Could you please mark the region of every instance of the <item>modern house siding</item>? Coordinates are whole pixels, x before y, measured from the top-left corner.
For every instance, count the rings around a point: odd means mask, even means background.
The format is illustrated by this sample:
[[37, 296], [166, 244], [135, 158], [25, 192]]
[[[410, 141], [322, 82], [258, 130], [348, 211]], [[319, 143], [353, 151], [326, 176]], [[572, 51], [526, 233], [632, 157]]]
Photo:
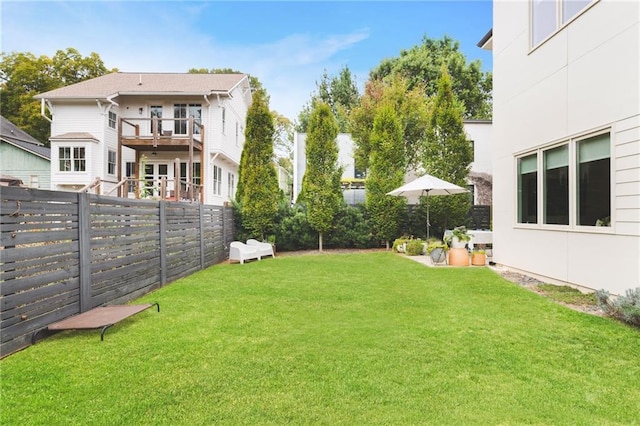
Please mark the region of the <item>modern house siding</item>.
[[[493, 196], [494, 262], [541, 276], [545, 279], [593, 289], [605, 289], [617, 295], [640, 285], [640, 147], [640, 2], [595, 1], [566, 24], [561, 26], [539, 45], [532, 46], [530, 40], [530, 2], [494, 2], [493, 50], [494, 64]], [[567, 145], [569, 150], [569, 223], [562, 225], [545, 224], [542, 215], [544, 185], [541, 176], [542, 157], [538, 161], [538, 218], [536, 223], [518, 223], [518, 158], [526, 154], [542, 153], [557, 145]], [[610, 201], [611, 226], [579, 226], [577, 220], [576, 144], [583, 138], [609, 131], [610, 139], [611, 194]]]

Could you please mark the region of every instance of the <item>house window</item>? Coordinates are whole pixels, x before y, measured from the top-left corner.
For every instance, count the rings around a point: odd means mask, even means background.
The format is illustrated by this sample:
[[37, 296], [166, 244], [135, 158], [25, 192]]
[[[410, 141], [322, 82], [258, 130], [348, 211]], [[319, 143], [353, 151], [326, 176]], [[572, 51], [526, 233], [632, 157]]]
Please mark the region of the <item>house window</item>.
[[531, 0], [531, 47], [535, 47], [548, 38], [555, 32], [570, 21], [590, 5], [599, 0]]
[[[518, 158], [518, 223], [537, 223], [538, 201], [540, 201], [543, 214], [542, 225], [595, 226], [611, 226], [611, 175], [610, 132], [577, 138], [573, 138], [563, 144], [539, 149], [536, 153]], [[541, 185], [542, 199], [538, 200], [537, 193], [538, 185]], [[542, 179], [538, 180], [538, 173], [541, 169]], [[539, 165], [537, 158], [543, 159]]]
[[201, 129], [199, 125], [202, 123], [202, 111], [201, 104], [189, 104], [189, 117], [194, 117], [194, 123], [193, 134], [198, 135], [201, 133]]
[[578, 176], [577, 183], [577, 216], [578, 224], [584, 226], [610, 226], [611, 204], [611, 185], [610, 136], [609, 133], [577, 141], [577, 172]]
[[107, 170], [108, 174], [113, 175], [117, 174], [116, 173], [116, 152], [112, 150], [108, 150]]
[[135, 162], [126, 162], [125, 167], [125, 176], [129, 179], [127, 183], [127, 192], [130, 193], [134, 193], [135, 191], [136, 183], [133, 179], [135, 176]]
[[543, 215], [545, 224], [554, 224], [569, 225], [569, 157], [568, 144], [567, 144], [544, 151], [543, 156], [544, 161], [543, 176], [544, 200], [544, 206]]
[[231, 173], [228, 173], [228, 198], [232, 200], [235, 196], [235, 175]]
[[117, 114], [111, 111], [109, 111], [108, 116], [108, 126], [113, 129], [117, 128], [116, 127], [117, 119]]
[[222, 195], [221, 189], [222, 185], [222, 168], [219, 167], [214, 165], [213, 168], [213, 194], [216, 195]]
[[533, 154], [518, 159], [518, 223], [537, 223], [537, 155]]
[[[194, 184], [199, 185], [201, 184], [201, 163], [197, 162], [194, 162], [193, 165], [192, 179]], [[180, 162], [180, 176], [181, 180], [186, 181], [188, 180], [187, 171], [187, 162]]]
[[[152, 118], [150, 126], [150, 131], [153, 135], [154, 131], [154, 122], [157, 123], [157, 132], [158, 134], [162, 134], [162, 120], [161, 120], [163, 113], [163, 106], [159, 106], [155, 105], [157, 106], [150, 106], [150, 117]], [[153, 120], [155, 118], [158, 120]]]
[[224, 107], [222, 107], [222, 112], [221, 110], [222, 118], [222, 125], [221, 130], [222, 128], [222, 133], [225, 134], [226, 120], [226, 108]]
[[193, 134], [200, 134], [200, 127], [195, 125], [195, 123], [201, 124], [202, 116], [202, 111], [201, 104], [174, 104], [174, 119], [175, 117], [174, 132], [177, 134], [183, 135], [187, 134], [188, 125], [189, 119], [188, 121], [189, 116], [194, 118], [194, 125]]
[[86, 166], [85, 147], [59, 147], [59, 171], [64, 172], [82, 172], [86, 170]]
[[562, 8], [562, 24], [566, 23], [574, 17], [591, 3], [594, 1], [592, 0], [561, 0]]

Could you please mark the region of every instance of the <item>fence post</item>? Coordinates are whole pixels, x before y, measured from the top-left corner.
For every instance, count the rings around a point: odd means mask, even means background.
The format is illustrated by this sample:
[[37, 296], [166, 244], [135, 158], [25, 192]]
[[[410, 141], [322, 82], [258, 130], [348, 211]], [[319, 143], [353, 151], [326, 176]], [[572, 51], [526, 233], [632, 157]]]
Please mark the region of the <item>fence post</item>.
[[199, 217], [200, 251], [200, 268], [201, 270], [205, 269], [205, 241], [204, 218], [204, 204], [198, 204]]
[[167, 257], [166, 224], [166, 201], [161, 200], [159, 203], [159, 232], [160, 254], [160, 281], [161, 287], [165, 285], [167, 281]]
[[91, 261], [90, 238], [90, 225], [89, 194], [85, 193], [78, 193], [78, 244], [79, 266], [79, 283], [80, 313], [86, 312], [92, 308], [91, 297]]

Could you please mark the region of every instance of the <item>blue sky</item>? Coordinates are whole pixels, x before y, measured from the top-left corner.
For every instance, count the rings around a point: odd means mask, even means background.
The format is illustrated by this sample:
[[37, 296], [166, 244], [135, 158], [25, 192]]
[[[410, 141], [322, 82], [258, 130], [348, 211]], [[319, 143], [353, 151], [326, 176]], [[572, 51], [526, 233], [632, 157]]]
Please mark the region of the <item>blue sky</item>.
[[344, 65], [348, 66], [360, 86], [367, 80], [369, 72], [385, 58], [398, 56], [401, 50], [420, 44], [423, 37], [440, 38], [447, 35], [459, 41], [461, 49], [469, 60], [481, 59], [484, 70], [491, 71], [492, 65], [490, 53], [480, 49], [475, 45], [492, 26], [492, 5], [490, 0], [408, 1], [280, 1], [251, 2], [247, 1], [138, 1], [1, 1], [1, 44], [3, 52], [17, 51], [52, 56], [56, 50], [74, 47], [86, 56], [93, 52], [98, 53], [107, 67], [129, 72], [185, 72], [190, 68], [231, 68], [254, 75], [263, 83], [271, 97], [271, 108], [294, 120], [315, 89], [325, 69], [329, 75], [336, 75]]

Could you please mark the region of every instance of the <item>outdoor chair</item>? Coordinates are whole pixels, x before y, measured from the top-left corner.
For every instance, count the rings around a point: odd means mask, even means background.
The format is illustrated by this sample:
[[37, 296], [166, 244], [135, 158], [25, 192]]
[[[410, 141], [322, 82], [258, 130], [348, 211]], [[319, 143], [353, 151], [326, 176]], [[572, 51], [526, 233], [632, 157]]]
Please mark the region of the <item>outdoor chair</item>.
[[255, 247], [259, 252], [261, 256], [270, 256], [275, 257], [275, 255], [273, 247], [270, 243], [261, 242], [257, 240], [253, 239], [248, 239], [247, 241], [247, 245], [251, 247]]
[[234, 241], [230, 243], [229, 260], [232, 261], [238, 261], [242, 264], [247, 260], [256, 259], [261, 261], [261, 256], [259, 251], [256, 247], [252, 247], [247, 245], [242, 242], [238, 241]]

